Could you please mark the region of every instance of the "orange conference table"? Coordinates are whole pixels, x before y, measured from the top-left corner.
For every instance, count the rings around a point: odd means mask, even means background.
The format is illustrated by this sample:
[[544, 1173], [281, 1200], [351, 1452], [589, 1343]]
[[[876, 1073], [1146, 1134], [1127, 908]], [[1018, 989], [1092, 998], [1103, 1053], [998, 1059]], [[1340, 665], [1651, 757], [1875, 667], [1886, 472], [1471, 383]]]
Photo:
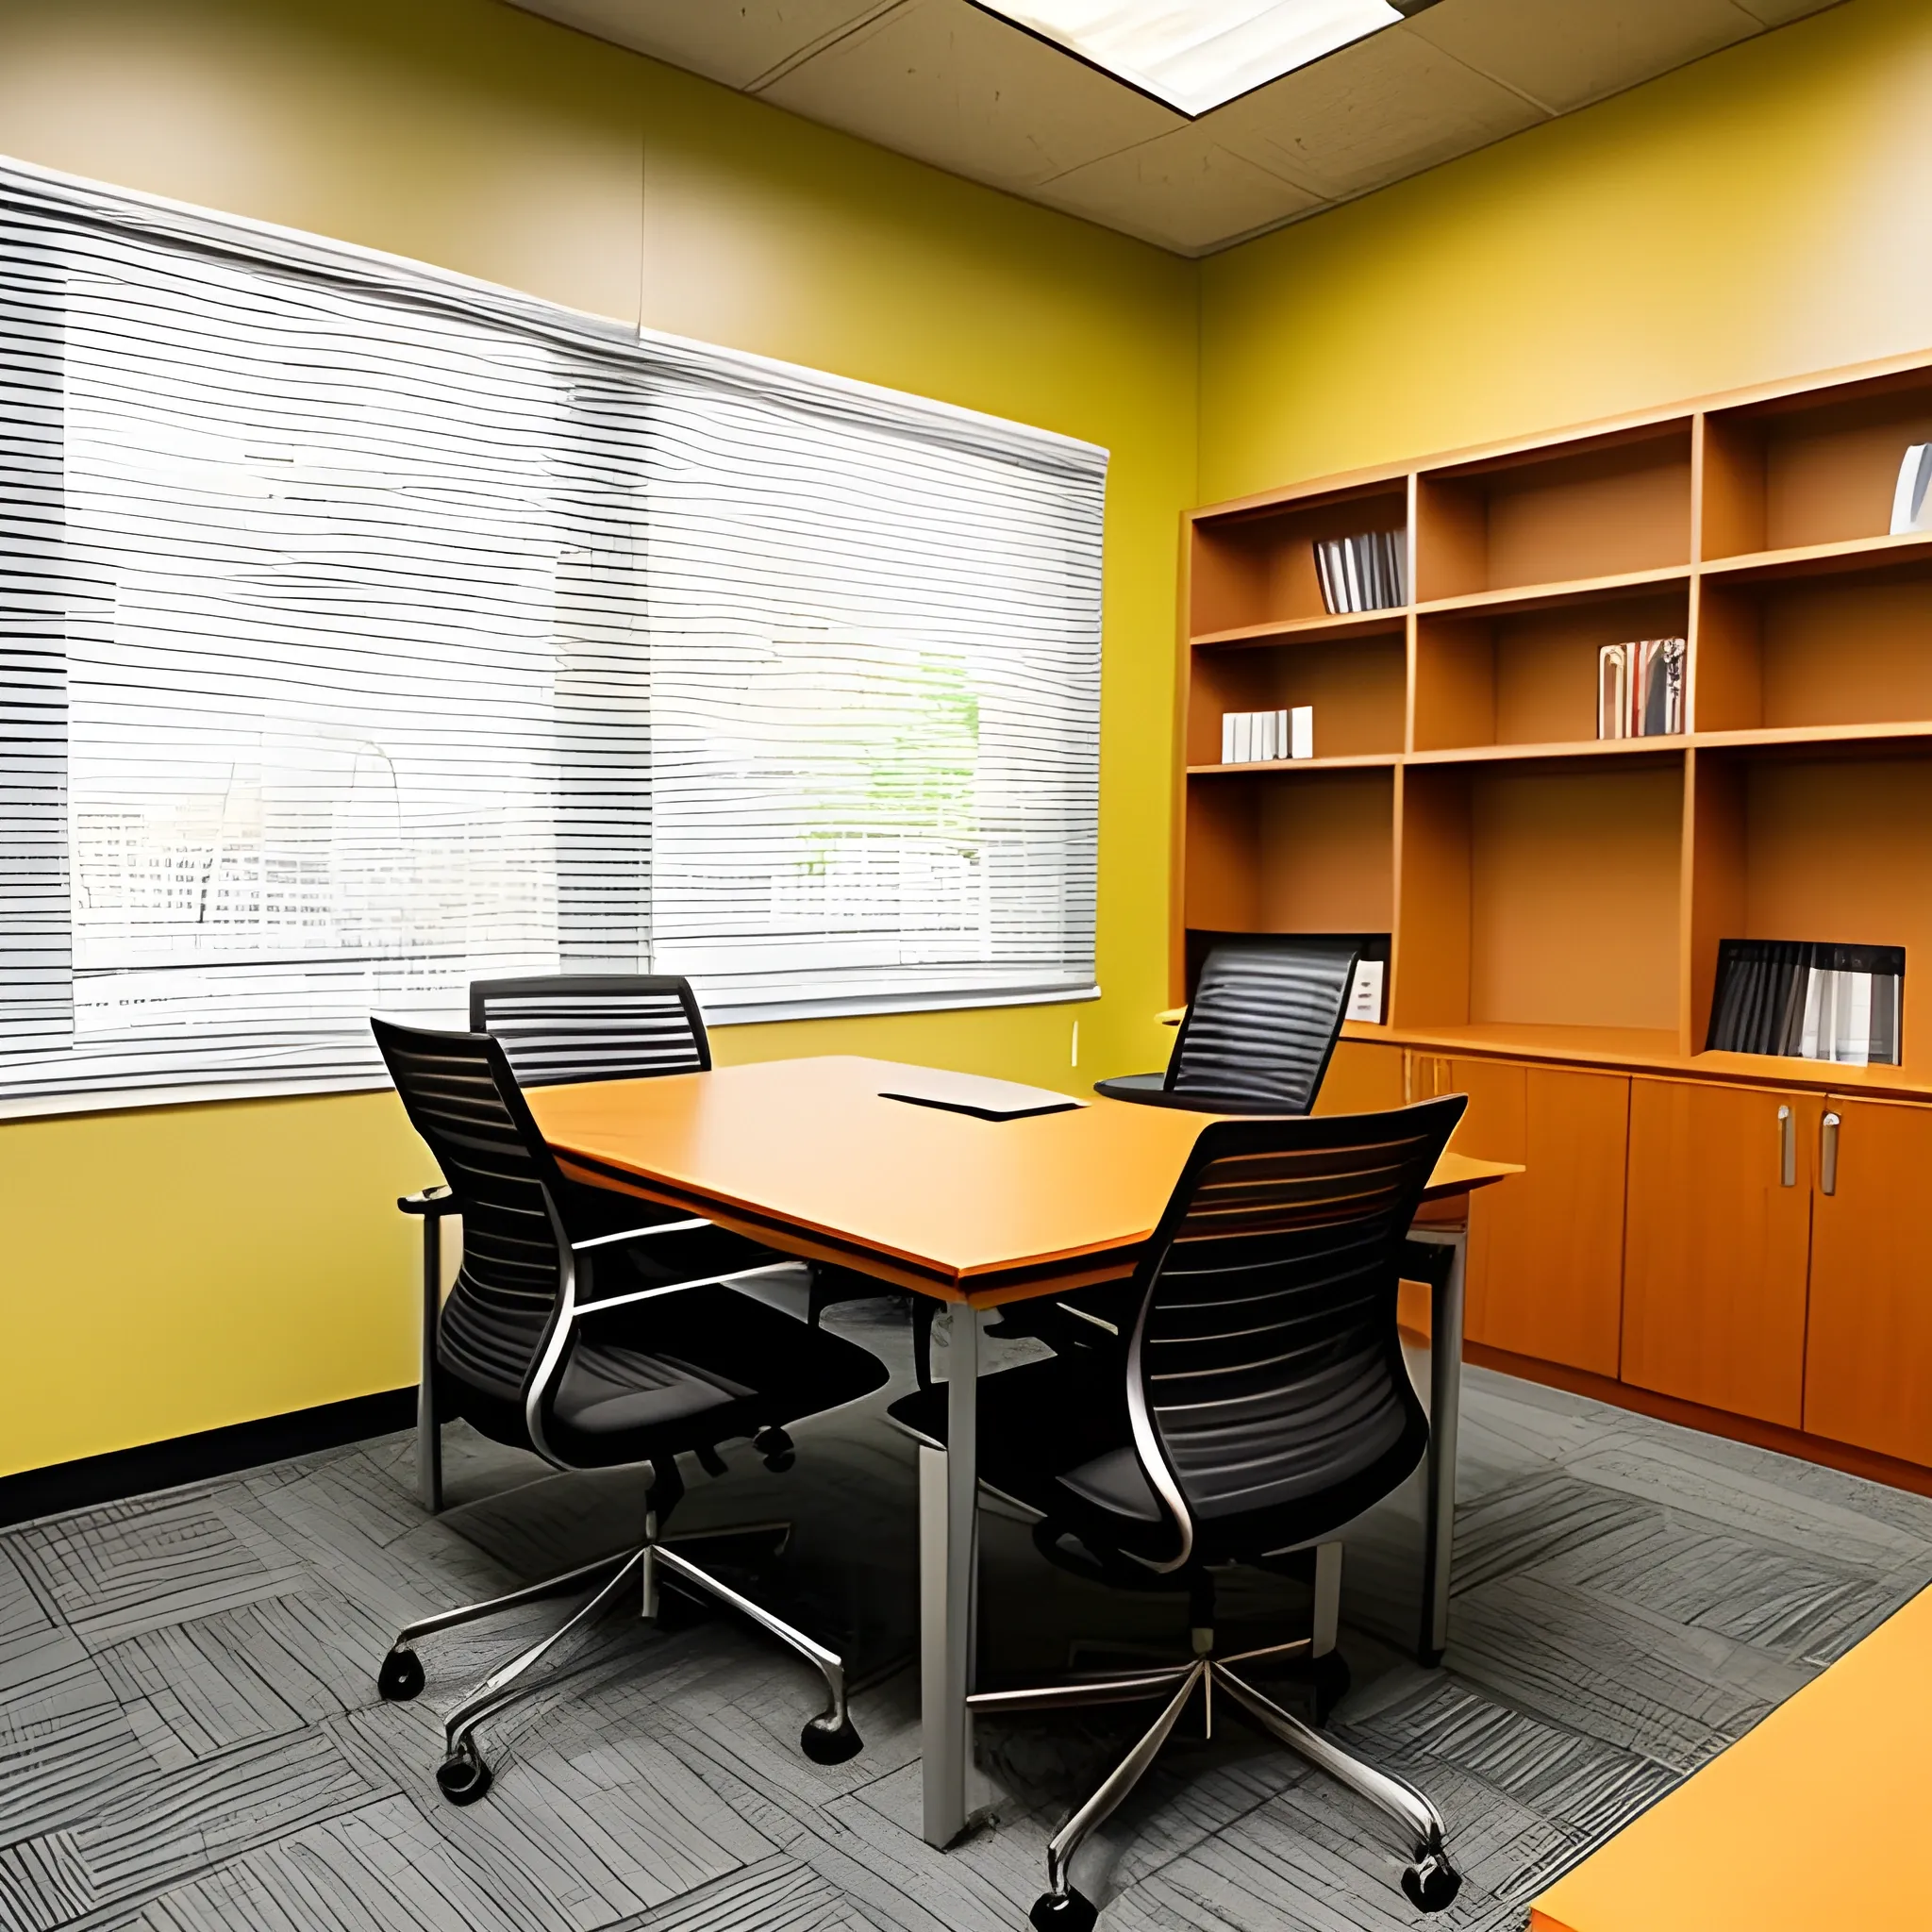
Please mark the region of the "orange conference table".
[[[955, 1305], [949, 1345], [949, 1449], [920, 1451], [922, 1715], [925, 1838], [949, 1844], [968, 1824], [969, 1707], [976, 1476], [977, 1321], [957, 1313], [1131, 1274], [1208, 1115], [1096, 1098], [1072, 1110], [997, 1121], [883, 1097], [891, 1091], [989, 1097], [1001, 1084], [858, 1057], [829, 1057], [759, 1063], [689, 1074], [528, 1089], [534, 1118], [568, 1171], [708, 1217], [804, 1258], [836, 1262]], [[1451, 1246], [1453, 1258], [1434, 1291], [1422, 1652], [1433, 1663], [1445, 1644], [1462, 1320], [1462, 1236], [1452, 1230], [1417, 1228], [1417, 1236]], [[1457, 1197], [1520, 1170], [1447, 1153], [1432, 1177], [1428, 1199]]]

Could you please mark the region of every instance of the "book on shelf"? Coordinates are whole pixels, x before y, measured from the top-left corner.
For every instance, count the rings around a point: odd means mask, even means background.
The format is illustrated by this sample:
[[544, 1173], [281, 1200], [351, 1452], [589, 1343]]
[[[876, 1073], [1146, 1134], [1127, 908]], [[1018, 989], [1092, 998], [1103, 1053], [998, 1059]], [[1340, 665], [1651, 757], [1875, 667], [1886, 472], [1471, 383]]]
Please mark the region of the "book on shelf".
[[1313, 707], [1296, 707], [1249, 712], [1223, 712], [1222, 717], [1221, 764], [1228, 765], [1312, 758]]
[[1902, 461], [1896, 486], [1890, 532], [1894, 535], [1923, 532], [1932, 528], [1932, 505], [1928, 505], [1928, 485], [1932, 485], [1932, 442], [1910, 445]]
[[1599, 657], [1597, 735], [1599, 740], [1618, 740], [1627, 737], [1630, 713], [1628, 644], [1618, 643], [1601, 646]]
[[1905, 963], [1904, 947], [1732, 939], [1722, 941], [1706, 1050], [1768, 1055], [1853, 1065], [1899, 1065], [1902, 1061], [1902, 996]]
[[1331, 616], [1399, 608], [1407, 602], [1406, 571], [1406, 531], [1372, 531], [1344, 538], [1318, 540], [1313, 544], [1314, 561], [1324, 608]]
[[1597, 735], [1600, 741], [1679, 735], [1684, 729], [1685, 640], [1678, 638], [1616, 643], [1600, 646], [1597, 700]]

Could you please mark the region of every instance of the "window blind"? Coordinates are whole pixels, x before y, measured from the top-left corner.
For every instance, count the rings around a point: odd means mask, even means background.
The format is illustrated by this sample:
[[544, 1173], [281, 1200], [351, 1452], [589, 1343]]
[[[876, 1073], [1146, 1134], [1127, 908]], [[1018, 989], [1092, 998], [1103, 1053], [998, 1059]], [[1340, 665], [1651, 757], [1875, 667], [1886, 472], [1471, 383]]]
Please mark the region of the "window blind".
[[0, 1102], [371, 1084], [380, 1078], [365, 1023], [373, 1009], [458, 1024], [469, 978], [534, 970], [687, 972], [715, 1018], [1079, 995], [1092, 987], [1102, 451], [1022, 426], [667, 338], [641, 338], [436, 271], [8, 166], [0, 190]]

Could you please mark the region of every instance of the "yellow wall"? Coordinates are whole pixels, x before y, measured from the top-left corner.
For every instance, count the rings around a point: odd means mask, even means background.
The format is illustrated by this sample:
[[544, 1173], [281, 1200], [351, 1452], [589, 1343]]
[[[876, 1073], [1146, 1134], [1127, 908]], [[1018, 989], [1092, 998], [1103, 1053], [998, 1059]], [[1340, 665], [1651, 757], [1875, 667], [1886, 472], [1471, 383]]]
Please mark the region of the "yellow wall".
[[1208, 502], [1354, 467], [1524, 434], [1932, 344], [1932, 222], [1925, 131], [1932, 119], [1932, 9], [1922, 0], [1848, 0], [1848, 4], [1711, 58], [1621, 96], [1203, 264], [1201, 498]]
[[[1920, 0], [1859, 0], [1197, 268], [875, 150], [483, 0], [0, 0], [0, 152], [420, 257], [575, 305], [1063, 429], [1111, 447], [1104, 694], [1100, 1005], [724, 1030], [720, 1058], [856, 1049], [1069, 1085], [1160, 1058], [1167, 1043], [1148, 1017], [1164, 999], [1175, 512], [1186, 504], [1912, 348], [1932, 341], [1932, 236], [1922, 152], [1932, 97], [1932, 10]], [[146, 1112], [0, 1126], [8, 1401], [0, 1405], [0, 1473], [401, 1384], [411, 1379], [409, 1230], [387, 1205], [428, 1172], [391, 1099], [368, 1096]], [[1067, 1064], [1077, 1012], [1083, 1065]]]
[[[421, 258], [577, 307], [876, 381], [1064, 431], [1110, 447], [1103, 699], [1100, 1004], [721, 1030], [720, 1059], [855, 1050], [1065, 1085], [1158, 1060], [1166, 1044], [1150, 1016], [1164, 1002], [1168, 824], [1163, 774], [1171, 758], [1175, 518], [1194, 495], [1194, 270], [1158, 251], [955, 179], [485, 0], [0, 0], [0, 154]], [[149, 1110], [0, 1125], [6, 1401], [0, 1401], [0, 1474], [413, 1382], [412, 1231], [390, 1204], [432, 1172], [390, 1095]], [[1069, 1065], [1074, 1018], [1081, 1021], [1081, 1068]]]

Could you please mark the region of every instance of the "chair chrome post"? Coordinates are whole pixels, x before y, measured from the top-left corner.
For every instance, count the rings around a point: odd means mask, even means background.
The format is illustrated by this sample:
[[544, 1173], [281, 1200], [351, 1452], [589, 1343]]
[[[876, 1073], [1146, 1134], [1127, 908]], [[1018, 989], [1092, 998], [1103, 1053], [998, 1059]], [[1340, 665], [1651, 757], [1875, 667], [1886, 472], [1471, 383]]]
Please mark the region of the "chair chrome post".
[[392, 1654], [419, 1638], [515, 1607], [575, 1591], [610, 1569], [635, 1559], [636, 1551], [622, 1551], [591, 1563], [494, 1597], [421, 1619], [402, 1628], [392, 1647]]
[[1337, 1541], [1317, 1545], [1313, 1594], [1313, 1626], [1310, 1650], [1311, 1657], [1320, 1658], [1331, 1655], [1337, 1647], [1343, 1557], [1343, 1545]]
[[801, 1741], [807, 1755], [821, 1763], [837, 1763], [856, 1755], [861, 1743], [849, 1719], [843, 1662], [838, 1656], [757, 1603], [745, 1597], [663, 1543], [654, 1543], [642, 1555], [646, 1569], [646, 1589], [655, 1591], [658, 1566], [742, 1615], [782, 1641], [819, 1669], [828, 1690], [828, 1709], [807, 1724]]
[[1428, 1798], [1406, 1781], [1362, 1762], [1318, 1731], [1279, 1707], [1222, 1664], [1214, 1671], [1224, 1687], [1255, 1721], [1293, 1750], [1408, 1828], [1419, 1857], [1441, 1856], [1446, 1828], [1439, 1811]]
[[1069, 1892], [1068, 1868], [1075, 1852], [1088, 1836], [1113, 1812], [1140, 1781], [1159, 1752], [1195, 1690], [1207, 1674], [1209, 1666], [1203, 1660], [1186, 1668], [1183, 1684], [1135, 1746], [1088, 1799], [1061, 1824], [1049, 1842], [1047, 1857], [1049, 1890], [1056, 1898], [1065, 1898]]
[[1166, 1693], [1194, 1670], [1193, 1665], [1180, 1665], [1166, 1669], [1046, 1686], [973, 1694], [967, 1701], [971, 1709], [1000, 1714], [1018, 1711], [1080, 1707], [1147, 1700]]
[[450, 1712], [445, 1722], [446, 1757], [438, 1774], [438, 1783], [454, 1801], [464, 1804], [481, 1796], [489, 1782], [489, 1773], [472, 1739], [475, 1728], [490, 1714], [527, 1693], [532, 1687], [519, 1687], [516, 1680], [572, 1632], [597, 1618], [641, 1564], [643, 1552], [635, 1550], [623, 1557], [611, 1577], [566, 1621], [502, 1666]]

